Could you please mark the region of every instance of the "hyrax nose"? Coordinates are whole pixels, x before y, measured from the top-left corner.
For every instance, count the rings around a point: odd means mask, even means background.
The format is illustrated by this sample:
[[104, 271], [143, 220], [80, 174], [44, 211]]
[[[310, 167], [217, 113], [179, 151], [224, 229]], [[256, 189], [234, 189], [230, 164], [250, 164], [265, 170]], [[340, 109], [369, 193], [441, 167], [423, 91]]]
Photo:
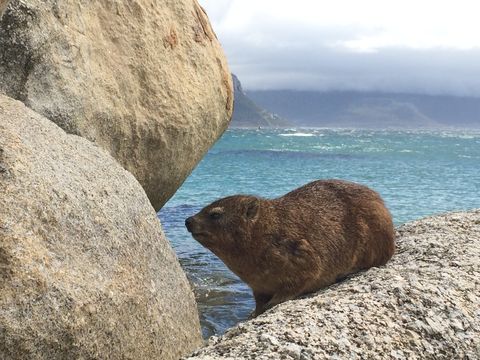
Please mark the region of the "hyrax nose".
[[185, 220], [185, 225], [188, 231], [191, 232], [192, 230], [192, 226], [194, 221], [193, 217], [190, 217]]

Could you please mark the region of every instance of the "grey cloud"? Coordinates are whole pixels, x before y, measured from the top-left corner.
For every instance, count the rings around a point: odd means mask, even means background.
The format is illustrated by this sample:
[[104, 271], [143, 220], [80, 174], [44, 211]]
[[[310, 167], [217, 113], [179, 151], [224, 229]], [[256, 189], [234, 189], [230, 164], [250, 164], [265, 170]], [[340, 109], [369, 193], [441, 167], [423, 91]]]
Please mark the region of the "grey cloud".
[[411, 92], [433, 94], [447, 94], [473, 96], [480, 96], [480, 49], [464, 50], [441, 49], [419, 50], [407, 48], [385, 48], [373, 53], [358, 53], [334, 45], [382, 29], [356, 28], [318, 28], [314, 31], [306, 27], [288, 24], [276, 24], [258, 19], [259, 25], [243, 36], [231, 34], [219, 34], [228, 57], [232, 71], [237, 74], [246, 88], [251, 90], [266, 89], [325, 90], [368, 90], [398, 92]]

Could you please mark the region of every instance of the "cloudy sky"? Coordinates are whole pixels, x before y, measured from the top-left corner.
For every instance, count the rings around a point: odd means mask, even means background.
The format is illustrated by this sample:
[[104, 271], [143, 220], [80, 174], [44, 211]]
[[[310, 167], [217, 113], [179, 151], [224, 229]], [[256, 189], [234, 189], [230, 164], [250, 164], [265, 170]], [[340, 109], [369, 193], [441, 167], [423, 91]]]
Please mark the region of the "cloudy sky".
[[232, 72], [237, 74], [246, 89], [372, 90], [480, 96], [480, 1], [475, 0], [259, 0], [198, 0], [207, 12], [227, 55]]

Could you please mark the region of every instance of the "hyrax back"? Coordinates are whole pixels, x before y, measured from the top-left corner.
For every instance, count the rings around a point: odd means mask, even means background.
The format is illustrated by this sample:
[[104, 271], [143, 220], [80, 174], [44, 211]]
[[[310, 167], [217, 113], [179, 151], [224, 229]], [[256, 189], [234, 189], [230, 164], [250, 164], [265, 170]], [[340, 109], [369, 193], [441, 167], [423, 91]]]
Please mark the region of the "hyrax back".
[[279, 303], [322, 288], [351, 273], [374, 266], [384, 265], [394, 254], [394, 230], [391, 216], [379, 195], [368, 187], [340, 180], [320, 180], [308, 184], [274, 200], [242, 195], [231, 196], [214, 202], [186, 221], [186, 226], [196, 240], [213, 252], [235, 273], [252, 288], [256, 303], [256, 315]]

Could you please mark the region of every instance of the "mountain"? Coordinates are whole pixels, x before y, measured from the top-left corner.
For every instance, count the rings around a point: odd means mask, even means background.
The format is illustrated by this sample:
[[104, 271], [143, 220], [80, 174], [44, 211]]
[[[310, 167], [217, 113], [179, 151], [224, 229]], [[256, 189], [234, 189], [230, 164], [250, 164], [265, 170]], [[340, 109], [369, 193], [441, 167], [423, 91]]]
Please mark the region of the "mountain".
[[433, 95], [346, 91], [326, 92], [283, 90], [275, 90], [271, 91], [249, 91], [245, 93], [259, 105], [284, 117], [301, 126], [376, 128], [432, 128], [443, 127], [480, 128], [480, 98], [443, 95]]
[[286, 127], [291, 126], [288, 121], [275, 114], [269, 112], [259, 106], [246, 95], [238, 78], [233, 73], [232, 75], [234, 90], [234, 110], [231, 124], [230, 127]]

